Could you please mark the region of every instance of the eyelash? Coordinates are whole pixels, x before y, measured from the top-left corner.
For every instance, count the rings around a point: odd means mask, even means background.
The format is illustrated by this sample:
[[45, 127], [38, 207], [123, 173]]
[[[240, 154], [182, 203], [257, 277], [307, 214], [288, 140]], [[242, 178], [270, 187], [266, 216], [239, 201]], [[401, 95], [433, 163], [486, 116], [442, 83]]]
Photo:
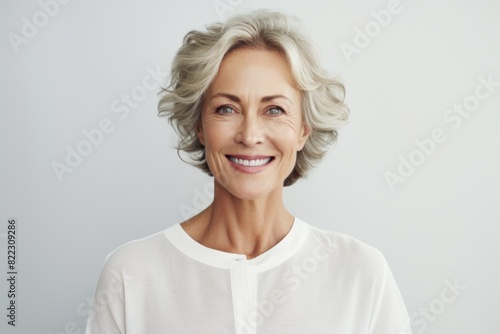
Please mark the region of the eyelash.
[[[266, 110], [266, 113], [271, 116], [278, 116], [286, 113], [284, 109], [278, 106], [272, 106]], [[223, 113], [222, 110], [228, 108], [226, 109], [231, 109], [234, 113], [234, 108], [233, 108], [229, 105], [222, 105], [218, 107], [215, 109], [216, 113], [224, 115], [225, 114], [231, 114], [229, 113]], [[271, 110], [278, 110], [279, 112], [279, 114], [269, 114], [270, 109]]]

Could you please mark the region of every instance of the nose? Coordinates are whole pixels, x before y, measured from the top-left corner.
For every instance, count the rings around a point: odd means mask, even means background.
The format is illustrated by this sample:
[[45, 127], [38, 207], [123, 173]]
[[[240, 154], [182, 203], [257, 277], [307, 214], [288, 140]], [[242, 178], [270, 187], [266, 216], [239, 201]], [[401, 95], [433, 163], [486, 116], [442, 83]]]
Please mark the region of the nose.
[[235, 139], [238, 144], [241, 144], [247, 147], [252, 147], [259, 144], [263, 142], [264, 138], [264, 130], [262, 124], [260, 124], [257, 114], [245, 114], [240, 123], [238, 131]]

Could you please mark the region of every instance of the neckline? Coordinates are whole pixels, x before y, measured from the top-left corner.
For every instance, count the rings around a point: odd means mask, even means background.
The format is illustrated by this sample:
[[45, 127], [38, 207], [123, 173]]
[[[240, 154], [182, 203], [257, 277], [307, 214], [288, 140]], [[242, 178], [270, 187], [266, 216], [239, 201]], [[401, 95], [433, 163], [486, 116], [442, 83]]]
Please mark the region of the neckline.
[[245, 261], [258, 272], [266, 271], [282, 263], [291, 257], [301, 246], [306, 237], [307, 224], [295, 216], [291, 229], [283, 239], [270, 249], [254, 258], [247, 260], [246, 255], [226, 252], [207, 247], [192, 239], [182, 227], [179, 222], [164, 231], [165, 237], [181, 252], [191, 258], [199, 262], [215, 267], [223, 269], [230, 269], [235, 261]]

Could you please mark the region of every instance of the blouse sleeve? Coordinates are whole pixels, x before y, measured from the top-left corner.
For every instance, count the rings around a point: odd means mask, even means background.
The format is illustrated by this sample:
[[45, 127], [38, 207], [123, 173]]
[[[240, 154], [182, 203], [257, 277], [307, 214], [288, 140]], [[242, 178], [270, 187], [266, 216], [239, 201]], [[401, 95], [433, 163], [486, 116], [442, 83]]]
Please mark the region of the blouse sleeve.
[[380, 291], [376, 302], [370, 323], [368, 334], [412, 334], [410, 320], [404, 302], [392, 273], [384, 257], [384, 272], [379, 291]]

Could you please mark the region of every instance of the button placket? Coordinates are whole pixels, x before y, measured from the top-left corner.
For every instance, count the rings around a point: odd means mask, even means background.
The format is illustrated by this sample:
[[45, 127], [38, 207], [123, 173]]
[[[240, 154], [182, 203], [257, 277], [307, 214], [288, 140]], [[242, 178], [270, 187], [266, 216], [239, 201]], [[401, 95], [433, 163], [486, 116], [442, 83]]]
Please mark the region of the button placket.
[[255, 319], [253, 319], [257, 313], [257, 303], [256, 299], [257, 295], [257, 283], [256, 272], [247, 259], [242, 258], [238, 258], [230, 264], [231, 282], [232, 295], [235, 324], [235, 334], [256, 334], [256, 326]]

